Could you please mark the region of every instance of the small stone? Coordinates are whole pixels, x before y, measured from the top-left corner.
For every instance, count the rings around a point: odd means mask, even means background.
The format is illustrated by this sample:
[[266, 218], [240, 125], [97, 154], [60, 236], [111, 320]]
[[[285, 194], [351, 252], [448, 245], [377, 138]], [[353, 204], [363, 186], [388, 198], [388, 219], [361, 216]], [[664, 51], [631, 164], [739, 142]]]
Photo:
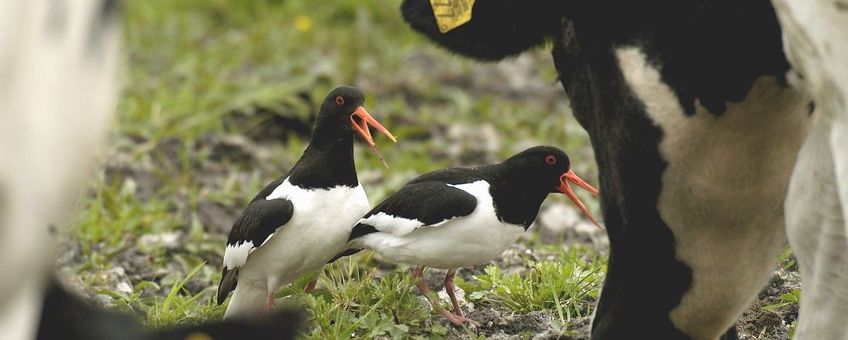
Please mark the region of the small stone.
[[103, 294], [98, 294], [93, 297], [95, 304], [101, 307], [106, 308], [110, 308], [114, 306], [114, 302], [113, 298], [107, 295]]
[[257, 148], [253, 142], [245, 136], [239, 135], [230, 134], [226, 135], [207, 135], [203, 141], [204, 145], [210, 149], [209, 159], [216, 161], [222, 161], [227, 160], [234, 163], [241, 164], [250, 164], [254, 163], [256, 158], [253, 151]]
[[547, 205], [539, 215], [537, 222], [540, 228], [543, 228], [546, 232], [550, 232], [557, 235], [565, 232], [567, 228], [572, 227], [580, 221], [580, 216], [576, 209], [571, 208], [562, 204]]
[[[456, 286], [455, 294], [458, 302], [463, 311], [467, 311], [474, 310], [474, 304], [466, 300], [464, 290]], [[450, 303], [450, 298], [445, 289], [443, 288], [438, 293], [440, 300]]]
[[167, 250], [174, 250], [180, 248], [180, 243], [179, 241], [182, 235], [180, 232], [172, 231], [168, 232], [164, 232], [156, 234], [150, 234], [139, 237], [138, 242], [140, 247], [144, 249], [153, 249], [157, 247], [161, 247]]
[[117, 284], [117, 285], [116, 289], [121, 292], [127, 294], [131, 294], [133, 291], [133, 287], [128, 283], [130, 282], [122, 281]]
[[461, 165], [475, 165], [491, 163], [497, 161], [496, 153], [501, 149], [501, 138], [497, 131], [492, 124], [484, 123], [475, 126], [463, 125], [453, 125], [449, 126], [446, 136], [447, 154], [453, 159]]

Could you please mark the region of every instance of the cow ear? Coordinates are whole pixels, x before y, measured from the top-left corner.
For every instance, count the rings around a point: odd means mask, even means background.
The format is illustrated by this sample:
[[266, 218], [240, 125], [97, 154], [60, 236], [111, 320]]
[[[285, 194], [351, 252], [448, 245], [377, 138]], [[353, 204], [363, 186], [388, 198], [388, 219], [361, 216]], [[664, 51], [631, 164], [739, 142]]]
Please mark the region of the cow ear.
[[[481, 60], [499, 60], [505, 57], [515, 55], [542, 43], [548, 38], [556, 35], [561, 29], [561, 21], [564, 15], [563, 1], [543, 0], [476, 0], [472, 8], [470, 21], [460, 25], [443, 33], [439, 30], [431, 0], [404, 0], [401, 6], [402, 15], [412, 28], [424, 34], [437, 43], [451, 51]], [[440, 1], [444, 3], [453, 3], [456, 1]]]

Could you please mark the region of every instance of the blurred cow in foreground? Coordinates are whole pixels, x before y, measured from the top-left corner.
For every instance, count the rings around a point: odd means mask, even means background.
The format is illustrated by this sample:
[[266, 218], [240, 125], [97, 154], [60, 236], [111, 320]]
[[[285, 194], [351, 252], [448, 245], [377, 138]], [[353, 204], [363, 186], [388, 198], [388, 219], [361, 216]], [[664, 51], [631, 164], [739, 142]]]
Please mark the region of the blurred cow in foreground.
[[100, 148], [119, 90], [118, 74], [120, 59], [120, 10], [118, 1], [0, 0], [0, 154], [0, 291], [0, 339], [227, 339], [234, 338], [269, 339], [289, 339], [295, 336], [299, 317], [285, 312], [251, 322], [234, 321], [148, 332], [128, 316], [95, 308], [52, 282], [49, 271], [54, 243], [47, 231], [49, 224], [66, 225], [65, 220], [91, 173], [95, 152]]
[[804, 287], [797, 338], [830, 339], [848, 337], [848, 324], [843, 320], [848, 310], [848, 252], [845, 219], [848, 202], [848, 57], [848, 4], [838, 0], [788, 0], [712, 1], [675, 0], [527, 1], [489, 0], [466, 1], [405, 0], [400, 11], [412, 27], [447, 49], [479, 60], [500, 60], [552, 40], [553, 60], [577, 121], [589, 132], [599, 168], [603, 213], [611, 244], [606, 280], [594, 316], [591, 338], [738, 339], [734, 324], [770, 276], [789, 233], [790, 243], [799, 259]]

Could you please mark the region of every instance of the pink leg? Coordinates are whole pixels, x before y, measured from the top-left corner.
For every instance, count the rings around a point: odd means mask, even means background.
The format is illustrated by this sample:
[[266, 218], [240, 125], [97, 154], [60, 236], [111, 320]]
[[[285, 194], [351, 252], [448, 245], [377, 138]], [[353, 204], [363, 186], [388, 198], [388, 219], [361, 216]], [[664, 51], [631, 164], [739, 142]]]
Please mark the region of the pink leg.
[[452, 303], [454, 310], [454, 314], [458, 316], [464, 316], [457, 299], [455, 291], [456, 289], [454, 281], [456, 269], [450, 269], [447, 273], [444, 281], [445, 289]]
[[468, 323], [478, 327], [481, 325], [477, 322], [460, 315], [456, 315], [443, 308], [439, 302], [431, 299], [429, 295], [429, 289], [426, 284], [422, 279], [422, 277], [425, 267], [423, 266], [419, 266], [413, 271], [412, 278], [416, 281], [416, 285], [421, 292], [430, 303], [434, 310], [435, 310], [453, 324], [459, 326], [464, 323]]
[[305, 293], [310, 294], [314, 291], [315, 287], [316, 287], [318, 278], [317, 277], [312, 280], [309, 283], [305, 288], [304, 291]]
[[269, 312], [273, 311], [274, 302], [273, 297], [273, 292], [272, 294], [268, 294], [265, 309], [268, 313]]

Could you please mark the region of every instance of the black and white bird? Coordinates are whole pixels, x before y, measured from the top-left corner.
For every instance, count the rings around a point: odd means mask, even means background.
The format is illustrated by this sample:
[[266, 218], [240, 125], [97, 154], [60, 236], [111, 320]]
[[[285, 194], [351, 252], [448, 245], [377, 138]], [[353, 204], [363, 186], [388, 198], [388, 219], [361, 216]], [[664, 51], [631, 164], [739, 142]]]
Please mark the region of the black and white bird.
[[446, 310], [436, 301], [430, 301], [434, 309], [454, 324], [476, 323], [463, 315], [455, 295], [454, 277], [457, 268], [486, 263], [494, 259], [515, 242], [536, 218], [541, 205], [549, 193], [560, 192], [565, 194], [594, 222], [583, 204], [570, 188], [569, 181], [597, 195], [598, 191], [571, 171], [569, 158], [561, 149], [549, 146], [537, 146], [521, 152], [498, 164], [469, 168], [448, 168], [425, 174], [409, 182], [370, 211], [353, 227], [347, 251], [338, 256], [350, 255], [361, 249], [372, 249], [390, 261], [417, 264], [413, 274], [421, 293], [427, 296], [429, 288], [420, 279], [425, 267], [449, 269], [445, 279], [445, 288], [453, 305], [453, 313]]
[[365, 192], [358, 181], [353, 154], [353, 133], [357, 133], [376, 151], [375, 145], [369, 130], [369, 124], [396, 142], [396, 138], [363, 108], [363, 94], [354, 87], [339, 87], [330, 92], [322, 104], [310, 143], [299, 160], [286, 175], [270, 183], [255, 196], [235, 222], [230, 232], [223, 261], [222, 277], [218, 289], [217, 301], [221, 305], [229, 293], [235, 290], [223, 318], [259, 313], [273, 307], [273, 294], [279, 286], [289, 283], [301, 276], [318, 270], [337, 253], [344, 249], [352, 227], [367, 211], [370, 206]]

